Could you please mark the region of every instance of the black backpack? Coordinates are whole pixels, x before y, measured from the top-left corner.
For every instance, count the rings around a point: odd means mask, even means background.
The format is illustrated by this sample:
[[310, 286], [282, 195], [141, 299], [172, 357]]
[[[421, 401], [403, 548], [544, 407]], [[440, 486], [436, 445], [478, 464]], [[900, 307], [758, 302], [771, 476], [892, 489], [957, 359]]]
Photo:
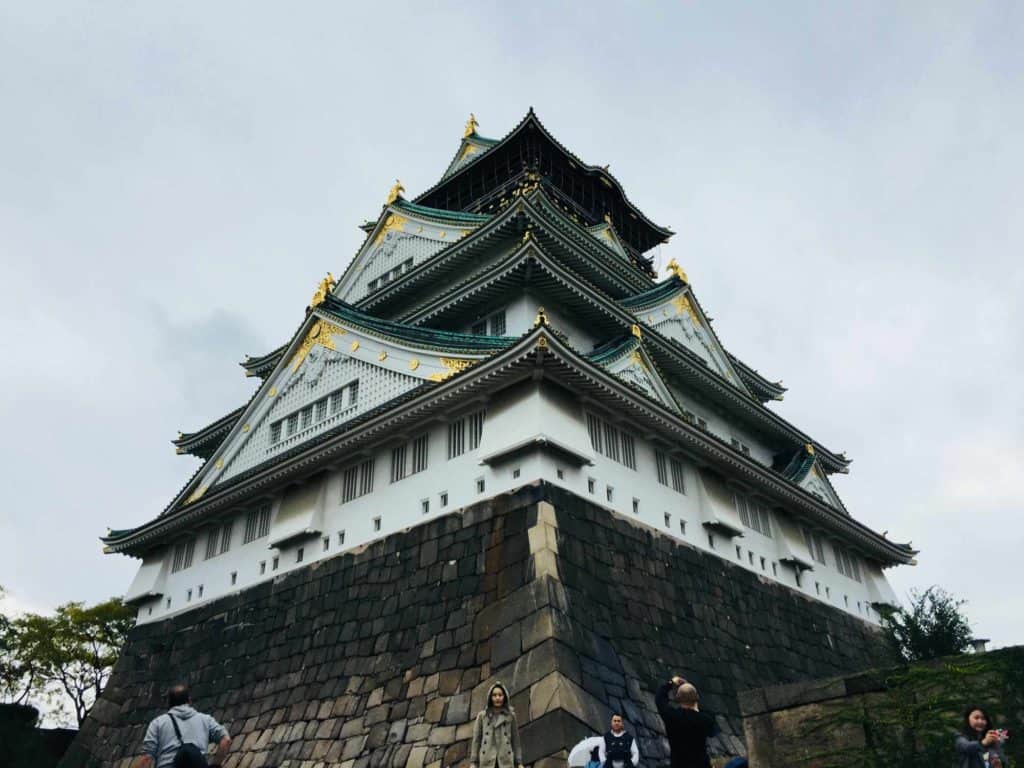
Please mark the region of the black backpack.
[[175, 717], [168, 711], [173, 727], [180, 746], [175, 754], [174, 759], [172, 764], [173, 768], [208, 768], [208, 763], [205, 754], [195, 745], [191, 743], [185, 743], [182, 738], [181, 732]]

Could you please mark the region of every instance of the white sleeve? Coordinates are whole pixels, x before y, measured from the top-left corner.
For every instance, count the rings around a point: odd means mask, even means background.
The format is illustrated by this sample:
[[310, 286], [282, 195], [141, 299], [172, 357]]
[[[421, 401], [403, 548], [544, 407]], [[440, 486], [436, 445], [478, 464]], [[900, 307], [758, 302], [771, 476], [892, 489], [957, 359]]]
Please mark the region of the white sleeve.
[[634, 735], [631, 746], [631, 752], [632, 762], [634, 766], [639, 765], [639, 752], [637, 744], [637, 740]]
[[605, 764], [607, 758], [606, 757], [605, 740], [602, 736], [599, 745], [599, 760], [602, 766]]

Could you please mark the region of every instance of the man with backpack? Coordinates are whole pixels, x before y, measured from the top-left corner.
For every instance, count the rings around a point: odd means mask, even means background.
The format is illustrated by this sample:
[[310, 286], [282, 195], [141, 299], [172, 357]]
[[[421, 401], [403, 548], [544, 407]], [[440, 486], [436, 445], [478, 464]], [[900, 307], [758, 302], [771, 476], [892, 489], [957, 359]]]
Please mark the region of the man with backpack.
[[[184, 684], [178, 684], [170, 688], [168, 695], [169, 711], [154, 718], [150, 723], [143, 741], [143, 755], [136, 760], [133, 768], [204, 768], [221, 765], [231, 745], [231, 739], [225, 728], [209, 715], [199, 712], [193, 708], [188, 686]], [[211, 762], [206, 761], [207, 749], [210, 743], [218, 745]]]

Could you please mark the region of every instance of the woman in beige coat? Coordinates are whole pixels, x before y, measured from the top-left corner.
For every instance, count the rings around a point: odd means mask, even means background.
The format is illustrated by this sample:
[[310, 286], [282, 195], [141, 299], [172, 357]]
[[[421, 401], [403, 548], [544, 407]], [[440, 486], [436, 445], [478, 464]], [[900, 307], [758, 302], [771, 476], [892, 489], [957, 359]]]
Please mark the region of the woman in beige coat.
[[507, 690], [499, 681], [489, 690], [487, 707], [476, 715], [470, 749], [470, 768], [523, 768], [517, 721], [514, 711], [511, 707]]

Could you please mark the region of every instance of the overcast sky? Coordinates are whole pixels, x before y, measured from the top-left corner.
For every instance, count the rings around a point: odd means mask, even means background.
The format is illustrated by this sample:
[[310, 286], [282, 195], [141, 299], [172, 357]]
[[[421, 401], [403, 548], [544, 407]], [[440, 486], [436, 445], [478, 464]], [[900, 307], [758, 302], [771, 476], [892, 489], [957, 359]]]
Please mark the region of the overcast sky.
[[919, 565], [888, 572], [899, 594], [936, 583], [965, 598], [976, 632], [1000, 645], [1024, 642], [1024, 594], [1021, 582], [1024, 427], [1021, 408], [1024, 220], [1020, 182], [1024, 174], [1024, 7], [1018, 3], [892, 3], [695, 5], [487, 3], [446, 4], [50, 3], [0, 2], [0, 416], [3, 422], [0, 582], [13, 594], [7, 605], [42, 610], [69, 600], [97, 601], [125, 591], [137, 561], [100, 553], [105, 527], [132, 527], [156, 515], [196, 469], [197, 459], [175, 455], [170, 439], [206, 424], [247, 400], [254, 386], [236, 363], [287, 341], [324, 271], [342, 272], [397, 176], [412, 197], [435, 182], [456, 150], [467, 115], [475, 111], [483, 136], [504, 136], [532, 105], [555, 136], [590, 164], [608, 165], [646, 215], [679, 233], [656, 255], [682, 263], [726, 347], [790, 391], [774, 409], [831, 448], [853, 457], [852, 473], [833, 482], [856, 518], [920, 549]]

